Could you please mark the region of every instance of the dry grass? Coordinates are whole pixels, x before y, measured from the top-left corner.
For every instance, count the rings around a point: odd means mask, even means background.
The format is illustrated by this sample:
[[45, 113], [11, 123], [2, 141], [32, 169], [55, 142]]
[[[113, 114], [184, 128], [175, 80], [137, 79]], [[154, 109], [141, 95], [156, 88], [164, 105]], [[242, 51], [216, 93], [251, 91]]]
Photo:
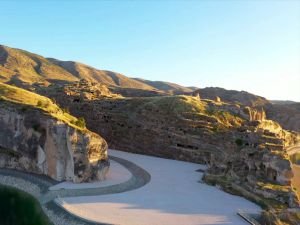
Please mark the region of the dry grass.
[[61, 109], [58, 105], [54, 103], [48, 98], [34, 93], [17, 87], [1, 83], [0, 84], [0, 99], [11, 102], [26, 105], [43, 110], [49, 114], [53, 117], [59, 120], [64, 122], [73, 127], [80, 130], [84, 130], [86, 128], [84, 127], [80, 127], [75, 124], [78, 120], [77, 118], [71, 115], [64, 110]]

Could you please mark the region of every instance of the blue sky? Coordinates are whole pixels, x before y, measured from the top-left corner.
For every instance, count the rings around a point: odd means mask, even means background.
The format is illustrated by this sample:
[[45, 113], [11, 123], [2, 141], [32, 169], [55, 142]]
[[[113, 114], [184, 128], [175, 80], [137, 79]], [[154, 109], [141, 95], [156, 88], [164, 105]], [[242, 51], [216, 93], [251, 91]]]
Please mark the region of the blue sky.
[[151, 80], [158, 80], [169, 81], [188, 86], [217, 86], [229, 89], [244, 90], [273, 99], [288, 99], [300, 101], [300, 1], [295, 0], [269, 1], [249, 0], [223, 1], [219, 0], [205, 1], [173, 1], [169, 0], [157, 1], [152, 0], [132, 1], [83, 1], [78, 0], [52, 1], [26, 1], [1, 0], [0, 4], [1, 14], [0, 43], [12, 47], [22, 48], [48, 57], [52, 57], [64, 60], [74, 60], [88, 64], [100, 69], [105, 69], [119, 72], [131, 77], [139, 77]]

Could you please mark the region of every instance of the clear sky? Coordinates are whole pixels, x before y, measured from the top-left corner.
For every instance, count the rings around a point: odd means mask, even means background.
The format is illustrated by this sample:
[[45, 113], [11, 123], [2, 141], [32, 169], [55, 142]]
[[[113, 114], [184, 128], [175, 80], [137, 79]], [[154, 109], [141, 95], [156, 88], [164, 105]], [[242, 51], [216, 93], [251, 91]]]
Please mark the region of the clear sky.
[[210, 86], [217, 86], [229, 89], [244, 90], [273, 99], [287, 99], [300, 101], [300, 0], [266, 1], [253, 0], [249, 1], [240, 0], [232, 1], [219, 0], [203, 1], [198, 0], [176, 1], [167, 0], [157, 1], [152, 0], [130, 1], [117, 0], [113, 1], [64, 0], [56, 1], [34, 0], [30, 1], [16, 0], [0, 0], [0, 43], [12, 47], [20, 48], [40, 54], [47, 57], [52, 57], [64, 60], [73, 60], [82, 62], [100, 69], [105, 69], [119, 72], [131, 77], [137, 77], [153, 80], [171, 81], [182, 85], [203, 87]]

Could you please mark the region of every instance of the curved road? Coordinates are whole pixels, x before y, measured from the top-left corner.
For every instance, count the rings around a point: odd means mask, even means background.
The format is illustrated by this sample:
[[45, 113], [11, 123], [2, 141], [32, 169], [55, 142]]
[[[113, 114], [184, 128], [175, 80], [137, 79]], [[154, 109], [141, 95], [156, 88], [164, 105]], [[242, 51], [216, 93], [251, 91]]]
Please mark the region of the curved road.
[[0, 174], [3, 175], [15, 177], [23, 179], [32, 183], [38, 186], [41, 190], [41, 195], [39, 199], [40, 203], [53, 212], [54, 212], [56, 217], [62, 217], [66, 219], [72, 224], [72, 222], [81, 222], [81, 224], [92, 225], [101, 224], [93, 222], [84, 220], [74, 215], [69, 213], [64, 209], [56, 204], [53, 200], [58, 197], [67, 197], [86, 196], [103, 195], [124, 192], [140, 188], [150, 182], [151, 176], [147, 171], [135, 164], [127, 160], [118, 157], [110, 156], [109, 158], [117, 162], [123, 166], [130, 171], [132, 175], [130, 179], [122, 183], [104, 187], [94, 188], [75, 189], [65, 190], [67, 189], [53, 190], [49, 191], [49, 187], [50, 187], [60, 182], [58, 182], [53, 180], [46, 176], [29, 173], [8, 169], [0, 169]]
[[44, 204], [58, 197], [66, 197], [87, 196], [102, 195], [109, 194], [125, 192], [139, 188], [145, 185], [150, 181], [151, 177], [149, 173], [142, 168], [131, 162], [121, 158], [110, 156], [109, 158], [117, 162], [122, 165], [131, 172], [132, 176], [130, 179], [122, 183], [109, 186], [96, 188], [74, 189], [67, 189], [69, 190], [64, 189], [49, 191], [44, 195], [40, 199], [40, 203]]

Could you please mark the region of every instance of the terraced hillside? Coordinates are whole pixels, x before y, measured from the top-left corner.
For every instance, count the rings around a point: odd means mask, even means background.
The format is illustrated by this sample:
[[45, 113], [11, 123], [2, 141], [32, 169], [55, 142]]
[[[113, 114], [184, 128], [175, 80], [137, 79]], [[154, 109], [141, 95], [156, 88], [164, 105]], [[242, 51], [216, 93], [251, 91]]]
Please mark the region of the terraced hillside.
[[219, 184], [226, 190], [246, 196], [266, 207], [273, 205], [277, 205], [294, 207], [298, 205], [299, 201], [291, 185], [291, 180], [293, 176], [291, 164], [284, 146], [293, 145], [297, 140], [297, 134], [283, 130], [278, 123], [266, 119], [264, 110], [241, 105], [210, 100], [202, 100], [198, 97], [188, 96], [183, 95], [129, 98], [125, 98], [119, 95], [113, 97], [113, 93], [104, 92], [101, 87], [96, 91], [97, 85], [82, 80], [80, 84], [70, 84], [63, 87], [55, 85], [40, 92], [56, 100], [59, 104], [69, 108], [72, 113], [77, 116], [85, 116], [88, 128], [102, 135], [108, 142], [111, 148], [120, 149], [132, 152], [188, 161], [208, 164], [209, 168], [206, 172], [205, 181], [212, 184]]
[[[162, 82], [155, 82], [138, 79], [134, 80], [113, 72], [97, 70], [91, 67], [74, 62], [65, 62], [54, 59], [47, 59], [37, 55], [20, 50], [3, 47], [0, 51], [0, 80], [20, 86], [24, 86], [55, 101], [6, 85], [2, 85], [2, 97], [6, 105], [24, 103], [12, 121], [17, 121], [25, 103], [32, 109], [45, 113], [52, 118], [67, 124], [73, 129], [86, 132], [84, 127], [85, 121], [88, 128], [104, 137], [112, 148], [138, 153], [207, 164], [210, 168], [205, 172], [204, 181], [211, 184], [217, 184], [227, 191], [244, 196], [269, 209], [274, 209], [278, 212], [283, 209], [299, 207], [299, 199], [292, 184], [293, 176], [292, 165], [288, 155], [287, 148], [300, 142], [299, 133], [285, 130], [281, 127], [291, 130], [297, 130], [297, 108], [290, 110], [275, 107], [265, 98], [248, 93], [218, 88], [204, 88], [185, 95], [175, 95], [190, 90], [175, 84]], [[86, 118], [78, 120], [70, 116], [68, 111], [77, 116]], [[106, 148], [105, 141], [100, 142], [101, 148]], [[78, 168], [82, 168], [82, 161], [78, 161]], [[79, 177], [80, 181], [89, 176]], [[15, 124], [10, 129], [20, 126]], [[88, 155], [95, 159], [88, 151]], [[60, 109], [59, 104], [64, 110]], [[60, 166], [65, 168], [69, 166]]]

